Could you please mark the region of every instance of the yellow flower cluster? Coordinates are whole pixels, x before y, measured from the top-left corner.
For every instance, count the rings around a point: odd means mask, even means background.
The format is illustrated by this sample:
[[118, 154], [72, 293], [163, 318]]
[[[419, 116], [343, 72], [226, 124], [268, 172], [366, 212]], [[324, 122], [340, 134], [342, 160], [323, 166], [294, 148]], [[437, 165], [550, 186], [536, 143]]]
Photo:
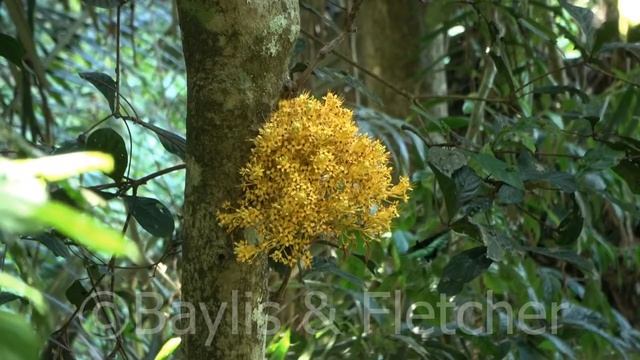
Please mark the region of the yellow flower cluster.
[[236, 243], [235, 250], [236, 258], [242, 262], [250, 262], [260, 253], [270, 254], [273, 260], [292, 267], [300, 260], [304, 266], [309, 266], [311, 261], [310, 244], [321, 239], [339, 240], [344, 247], [352, 246], [355, 241], [354, 233], [361, 233], [365, 243], [388, 231], [392, 219], [397, 216], [397, 207], [400, 200], [406, 200], [410, 185], [407, 177], [402, 177], [397, 185], [392, 184], [388, 153], [381, 142], [359, 133], [351, 111], [345, 108], [337, 96], [329, 93], [322, 102], [306, 94], [280, 103], [279, 108], [262, 128], [254, 141], [255, 145], [250, 160], [241, 171], [243, 196], [236, 209], [227, 208], [217, 214], [219, 222], [229, 230], [244, 229], [245, 239]]

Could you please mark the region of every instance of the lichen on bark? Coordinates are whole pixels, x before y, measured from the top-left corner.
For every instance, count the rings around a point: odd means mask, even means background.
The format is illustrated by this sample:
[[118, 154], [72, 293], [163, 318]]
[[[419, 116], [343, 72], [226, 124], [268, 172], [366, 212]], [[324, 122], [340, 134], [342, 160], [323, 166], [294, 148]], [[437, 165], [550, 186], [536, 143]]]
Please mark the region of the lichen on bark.
[[[196, 318], [195, 333], [185, 335], [184, 349], [189, 359], [264, 359], [265, 336], [262, 316], [253, 312], [268, 298], [266, 281], [267, 267], [265, 258], [251, 265], [236, 263], [233, 254], [233, 244], [238, 238], [237, 234], [229, 235], [217, 225], [215, 213], [224, 201], [232, 201], [240, 196], [240, 183], [239, 170], [249, 157], [252, 139], [275, 105], [285, 77], [290, 53], [299, 28], [298, 0], [222, 0], [216, 1], [194, 0], [178, 0], [178, 6], [187, 73], [188, 93], [187, 116], [187, 178], [185, 186], [183, 259], [182, 264], [182, 287], [183, 301], [191, 302], [199, 309], [199, 303], [204, 303], [211, 321], [215, 321], [218, 310], [226, 303], [227, 308], [210, 345], [206, 343], [210, 332], [206, 320], [199, 312]], [[237, 323], [233, 323], [231, 307], [233, 303], [234, 290], [237, 298]], [[250, 305], [250, 315], [245, 317], [245, 303]]]

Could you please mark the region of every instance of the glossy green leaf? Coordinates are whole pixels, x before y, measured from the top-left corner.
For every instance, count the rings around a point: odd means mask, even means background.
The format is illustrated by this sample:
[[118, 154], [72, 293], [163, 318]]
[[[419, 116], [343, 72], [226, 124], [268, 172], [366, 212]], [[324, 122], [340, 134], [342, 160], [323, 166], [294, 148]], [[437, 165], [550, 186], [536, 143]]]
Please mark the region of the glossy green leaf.
[[169, 237], [173, 234], [174, 228], [174, 221], [173, 216], [169, 209], [166, 206], [156, 199], [145, 197], [122, 196], [127, 205], [127, 206], [131, 211], [133, 216], [140, 225], [151, 234], [158, 237]]
[[78, 74], [81, 78], [91, 83], [95, 87], [99, 90], [99, 91], [106, 99], [112, 112], [115, 111], [116, 84], [115, 80], [108, 75], [103, 73], [95, 72], [83, 72]]
[[179, 135], [169, 131], [163, 129], [152, 124], [145, 124], [145, 126], [157, 134], [159, 140], [165, 149], [171, 153], [177, 156], [184, 161], [186, 154], [186, 139]]

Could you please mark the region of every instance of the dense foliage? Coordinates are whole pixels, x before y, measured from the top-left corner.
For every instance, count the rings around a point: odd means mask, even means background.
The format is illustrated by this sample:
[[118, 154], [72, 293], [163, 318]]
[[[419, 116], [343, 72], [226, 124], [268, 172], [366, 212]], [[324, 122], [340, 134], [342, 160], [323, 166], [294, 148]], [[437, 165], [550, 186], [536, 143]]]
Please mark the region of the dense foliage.
[[[391, 153], [394, 182], [408, 175], [412, 189], [390, 229], [371, 243], [351, 233], [361, 245], [349, 254], [325, 241], [312, 246], [311, 266], [285, 269], [273, 262], [269, 281], [279, 305], [274, 314], [281, 326], [271, 334], [268, 350], [271, 358], [418, 358], [437, 359], [491, 358], [556, 359], [640, 358], [640, 126], [640, 28], [632, 23], [633, 8], [624, 10], [625, 1], [487, 0], [398, 1], [397, 6], [417, 6], [425, 12], [413, 14], [429, 25], [413, 35], [419, 48], [407, 48], [401, 56], [431, 59], [407, 70], [404, 57], [392, 69], [366, 68], [358, 58], [358, 45], [371, 29], [354, 32], [368, 8], [379, 1], [301, 1], [302, 26], [283, 97], [305, 90], [320, 99], [330, 90], [344, 98], [361, 130], [380, 140]], [[130, 0], [5, 1], [0, 2], [0, 291], [0, 358], [16, 359], [47, 358], [166, 358], [179, 346], [180, 279], [181, 213], [184, 186], [186, 87], [184, 64], [173, 1]], [[474, 303], [483, 307], [502, 304], [496, 311], [467, 313], [463, 322], [456, 320], [454, 307]], [[524, 326], [510, 317], [505, 304], [530, 316]], [[424, 88], [425, 81], [446, 78], [443, 93]], [[413, 87], [398, 83], [394, 77], [399, 71], [409, 72]], [[390, 49], [409, 47], [408, 42], [383, 44]], [[292, 204], [304, 215], [305, 200]], [[160, 309], [162, 316], [140, 310]], [[94, 152], [110, 153], [113, 161]], [[319, 210], [300, 221], [318, 216]]]

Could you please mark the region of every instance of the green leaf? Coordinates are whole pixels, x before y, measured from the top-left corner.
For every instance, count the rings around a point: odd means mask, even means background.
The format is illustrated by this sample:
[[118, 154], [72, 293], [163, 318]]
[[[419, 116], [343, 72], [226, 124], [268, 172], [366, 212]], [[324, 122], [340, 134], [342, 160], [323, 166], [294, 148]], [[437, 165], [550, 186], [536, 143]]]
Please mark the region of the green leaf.
[[158, 237], [168, 237], [172, 236], [174, 229], [174, 222], [173, 215], [166, 206], [156, 199], [145, 197], [122, 196], [123, 199], [131, 211], [133, 216], [140, 225], [151, 234]]
[[477, 225], [470, 222], [466, 218], [462, 218], [451, 225], [452, 230], [458, 233], [464, 234], [476, 240], [480, 240], [482, 236], [481, 232]]
[[463, 153], [456, 149], [450, 149], [442, 147], [430, 147], [426, 158], [430, 165], [437, 167], [439, 171], [449, 177], [451, 177], [454, 171], [467, 164], [467, 160]]
[[628, 121], [632, 117], [638, 97], [638, 91], [633, 86], [629, 86], [624, 93], [617, 104], [615, 111], [611, 115], [607, 117], [606, 121], [603, 125], [603, 132], [609, 133], [620, 127], [620, 125]]
[[274, 339], [267, 349], [269, 356], [269, 360], [284, 360], [290, 347], [291, 343], [291, 332], [289, 328], [285, 332], [281, 333], [278, 337]]
[[18, 315], [7, 312], [0, 311], [0, 338], [0, 353], [3, 360], [35, 360], [39, 359], [40, 348], [42, 343], [34, 330], [24, 317], [24, 315]]
[[584, 221], [581, 213], [580, 209], [574, 201], [574, 206], [567, 216], [562, 220], [557, 229], [558, 243], [562, 245], [566, 245], [574, 243], [578, 238], [582, 230]]
[[472, 159], [482, 168], [493, 177], [518, 189], [524, 190], [524, 185], [519, 173], [505, 162], [496, 158], [489, 154], [479, 153], [472, 155]]
[[640, 160], [636, 159], [632, 160], [624, 159], [616, 166], [613, 169], [616, 173], [626, 181], [628, 185], [632, 192], [636, 194], [640, 194]]
[[154, 360], [165, 360], [169, 358], [177, 349], [181, 343], [181, 337], [174, 337], [169, 339], [164, 343], [155, 357]]
[[109, 9], [111, 8], [115, 8], [125, 3], [127, 1], [125, 0], [82, 0], [84, 3], [90, 6], [94, 6], [96, 7]]
[[309, 274], [319, 272], [324, 272], [332, 274], [337, 276], [361, 288], [365, 285], [363, 280], [356, 276], [350, 273], [344, 271], [340, 269], [332, 258], [324, 257], [314, 257], [313, 260], [311, 269], [306, 273]]
[[45, 245], [55, 256], [67, 258], [70, 254], [68, 249], [64, 243], [64, 239], [60, 237], [54, 232], [44, 232], [34, 236], [34, 240], [35, 240]]
[[588, 95], [579, 89], [571, 86], [565, 85], [559, 86], [561, 85], [553, 85], [551, 86], [544, 86], [536, 87], [533, 92], [535, 94], [554, 94], [569, 93], [570, 95], [574, 95], [579, 97], [583, 103], [588, 103], [589, 99]]
[[549, 171], [544, 174], [540, 179], [548, 182], [555, 187], [560, 190], [564, 192], [571, 193], [577, 191], [577, 184], [574, 176], [571, 174], [559, 171]]
[[8, 303], [15, 300], [21, 299], [23, 298], [19, 296], [10, 292], [0, 291], [0, 306], [6, 303]]
[[185, 162], [186, 156], [186, 139], [179, 135], [163, 129], [152, 124], [145, 124], [145, 126], [157, 134], [159, 140], [165, 149], [171, 153], [177, 156]]
[[22, 59], [25, 55], [25, 51], [22, 45], [19, 41], [12, 37], [6, 34], [0, 33], [0, 56], [5, 58], [12, 63], [19, 67], [22, 67]]
[[526, 182], [529, 187], [547, 187], [550, 185], [559, 190], [570, 193], [577, 191], [577, 186], [575, 178], [572, 174], [559, 171], [549, 171], [542, 165], [538, 163], [528, 151], [522, 151], [518, 157], [518, 169], [522, 180]]
[[116, 83], [109, 75], [103, 73], [95, 72], [83, 72], [78, 74], [81, 78], [89, 82], [101, 92], [108, 102], [110, 108], [113, 113], [115, 111]]
[[91, 295], [89, 291], [85, 288], [79, 280], [75, 280], [67, 289], [65, 292], [65, 296], [70, 303], [74, 305], [77, 309], [81, 309], [85, 312], [90, 311], [96, 304], [92, 298], [89, 303], [85, 303], [85, 300]]
[[466, 250], [453, 256], [445, 267], [441, 278], [437, 288], [438, 292], [442, 293], [448, 296], [456, 295], [462, 291], [463, 286], [474, 279], [487, 269], [491, 265], [492, 261], [486, 256], [487, 248], [482, 246]]
[[555, 41], [556, 35], [552, 30], [545, 26], [539, 23], [535, 19], [518, 16], [517, 21], [522, 25], [543, 39], [547, 41]]
[[393, 338], [403, 342], [407, 347], [417, 353], [421, 358], [425, 359], [429, 358], [430, 353], [420, 344], [412, 337], [398, 334], [393, 334]]
[[41, 292], [39, 290], [28, 285], [18, 278], [3, 272], [0, 272], [0, 288], [21, 297], [28, 299], [37, 311], [42, 314], [47, 312], [48, 307]]
[[516, 88], [514, 78], [511, 69], [508, 64], [501, 55], [492, 50], [489, 53], [489, 55], [493, 61], [498, 71], [497, 74], [505, 79], [508, 83], [511, 94], [516, 94]]
[[526, 246], [521, 248], [523, 250], [541, 255], [563, 261], [570, 263], [580, 268], [583, 272], [587, 272], [593, 269], [593, 265], [590, 260], [584, 258], [579, 255], [573, 251], [569, 250], [561, 249], [550, 249], [538, 247], [530, 247]]
[[409, 258], [421, 258], [426, 261], [430, 261], [434, 259], [437, 255], [439, 250], [443, 249], [446, 245], [448, 241], [448, 237], [444, 235], [448, 232], [439, 232], [434, 235], [422, 240], [412, 247], [409, 251]]
[[558, 351], [564, 355], [569, 359], [576, 359], [575, 353], [570, 345], [559, 337], [546, 332], [545, 332], [540, 335], [550, 341]]
[[513, 249], [513, 245], [510, 238], [503, 232], [498, 230], [497, 228], [481, 227], [481, 230], [485, 244], [487, 247], [487, 257], [492, 260], [498, 262], [502, 260], [504, 256], [505, 252], [509, 251]]
[[6, 164], [6, 168], [13, 172], [44, 179], [50, 181], [58, 181], [80, 174], [96, 170], [111, 171], [114, 167], [114, 162], [109, 155], [98, 152], [88, 151], [41, 157], [33, 159], [25, 159], [13, 160]]
[[587, 47], [590, 47], [590, 43], [593, 39], [594, 31], [595, 31], [594, 24], [594, 15], [592, 11], [587, 8], [580, 7], [570, 4], [565, 0], [560, 1], [562, 7], [566, 9], [569, 14], [577, 21], [583, 34], [587, 44]]
[[467, 204], [477, 196], [483, 181], [469, 166], [463, 166], [453, 172], [452, 177], [456, 187], [457, 203], [457, 207]]
[[563, 303], [563, 309], [559, 323], [569, 326], [585, 330], [595, 334], [603, 338], [607, 341], [618, 351], [622, 358], [627, 359], [627, 349], [622, 339], [612, 335], [606, 330], [606, 323], [600, 314], [592, 310], [576, 304], [565, 302], [567, 303]]
[[456, 208], [459, 209], [454, 216], [462, 215], [463, 216], [471, 216], [479, 211], [490, 209], [492, 203], [491, 199], [486, 196], [482, 195], [481, 189], [483, 182], [481, 178], [477, 175], [473, 169], [465, 165], [453, 172], [452, 177], [454, 181], [456, 189]]
[[440, 171], [436, 166], [429, 164], [435, 175], [438, 183], [444, 196], [449, 220], [452, 220], [455, 215], [457, 211], [458, 207], [455, 182]]
[[594, 170], [603, 170], [608, 169], [617, 165], [624, 157], [624, 152], [614, 150], [607, 146], [603, 144], [598, 146], [587, 151], [581, 161], [582, 164], [589, 169]]
[[86, 149], [103, 152], [112, 156], [114, 163], [114, 170], [105, 174], [117, 182], [120, 182], [125, 173], [128, 165], [128, 154], [124, 140], [117, 132], [109, 128], [102, 128], [96, 130], [90, 134], [86, 142]]
[[507, 184], [503, 184], [499, 189], [497, 195], [497, 199], [499, 203], [504, 204], [518, 204], [523, 202], [524, 196], [524, 191], [516, 188]]
[[365, 256], [361, 254], [353, 253], [350, 255], [360, 260], [367, 268], [372, 274], [375, 274], [378, 267], [378, 265], [373, 261]]
[[66, 205], [56, 202], [48, 202], [35, 210], [33, 216], [42, 223], [53, 227], [61, 233], [71, 238], [81, 244], [92, 250], [104, 252], [113, 255], [121, 255], [126, 256], [135, 261], [141, 258], [140, 253], [135, 243], [125, 238], [117, 231], [107, 228], [97, 220], [85, 214], [81, 213]]

